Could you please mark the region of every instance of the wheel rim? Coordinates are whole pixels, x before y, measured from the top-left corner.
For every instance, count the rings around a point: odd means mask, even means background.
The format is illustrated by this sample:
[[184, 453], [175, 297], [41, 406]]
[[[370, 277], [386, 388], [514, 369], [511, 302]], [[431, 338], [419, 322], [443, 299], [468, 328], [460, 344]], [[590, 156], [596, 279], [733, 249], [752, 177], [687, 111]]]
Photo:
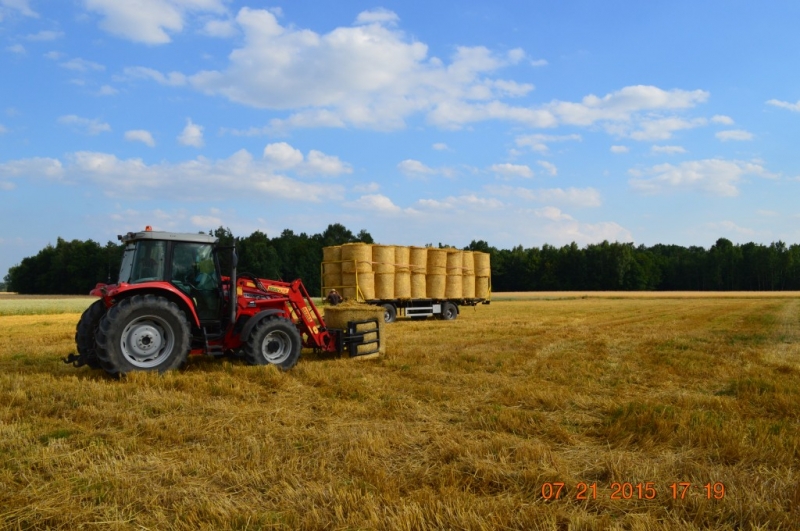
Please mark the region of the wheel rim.
[[123, 330], [120, 341], [121, 351], [126, 360], [136, 367], [141, 368], [151, 368], [159, 365], [167, 357], [171, 354], [175, 344], [175, 335], [170, 325], [162, 318], [155, 316], [143, 316], [131, 321]]
[[391, 321], [391, 314], [389, 310], [387, 309], [385, 309], [384, 314], [384, 320], [386, 323], [390, 323]]
[[279, 364], [285, 361], [291, 357], [293, 346], [293, 342], [291, 338], [286, 332], [275, 330], [266, 335], [262, 342], [262, 354], [267, 361], [272, 364]]

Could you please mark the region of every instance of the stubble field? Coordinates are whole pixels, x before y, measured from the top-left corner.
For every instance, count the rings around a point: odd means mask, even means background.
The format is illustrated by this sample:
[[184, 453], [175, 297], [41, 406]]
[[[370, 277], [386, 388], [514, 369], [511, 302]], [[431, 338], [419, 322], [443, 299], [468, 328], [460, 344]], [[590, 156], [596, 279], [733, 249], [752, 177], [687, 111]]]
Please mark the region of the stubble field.
[[0, 529], [613, 529], [797, 529], [800, 516], [800, 300], [796, 295], [629, 297], [605, 294], [497, 294], [492, 305], [465, 309], [456, 321], [399, 322], [386, 327], [387, 356], [374, 362], [319, 358], [308, 352], [290, 373], [221, 360], [191, 359], [185, 370], [163, 375], [135, 374], [121, 380], [59, 361], [74, 349], [73, 336], [79, 313], [0, 312]]

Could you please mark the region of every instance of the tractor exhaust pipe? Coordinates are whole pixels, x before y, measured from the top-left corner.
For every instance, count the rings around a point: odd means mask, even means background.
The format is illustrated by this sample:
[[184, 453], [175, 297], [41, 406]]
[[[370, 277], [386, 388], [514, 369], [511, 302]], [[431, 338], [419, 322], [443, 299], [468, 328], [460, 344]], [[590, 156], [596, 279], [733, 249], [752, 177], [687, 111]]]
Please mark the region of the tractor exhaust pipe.
[[238, 256], [235, 247], [235, 241], [233, 241], [232, 255], [231, 286], [229, 298], [230, 302], [230, 326], [234, 327], [237, 313], [238, 298], [237, 281], [237, 276]]

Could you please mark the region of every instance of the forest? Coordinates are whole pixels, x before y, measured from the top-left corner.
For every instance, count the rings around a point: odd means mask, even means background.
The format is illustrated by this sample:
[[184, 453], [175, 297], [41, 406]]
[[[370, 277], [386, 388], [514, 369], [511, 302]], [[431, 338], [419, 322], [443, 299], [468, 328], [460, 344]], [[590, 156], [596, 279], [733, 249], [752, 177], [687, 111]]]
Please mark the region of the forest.
[[[581, 247], [574, 243], [560, 247], [545, 244], [541, 247], [498, 249], [483, 240], [473, 241], [464, 249], [491, 253], [492, 291], [756, 291], [800, 290], [800, 244], [787, 245], [780, 241], [766, 245], [758, 243], [736, 244], [721, 237], [709, 248], [660, 244], [649, 246], [606, 241]], [[371, 235], [365, 230], [354, 233], [339, 223], [330, 225], [320, 234], [295, 233], [287, 229], [273, 239], [259, 230], [246, 237], [234, 237], [228, 228], [221, 227], [208, 231], [219, 238], [222, 246], [235, 243], [239, 260], [238, 270], [266, 278], [287, 280], [302, 279], [311, 294], [320, 291], [320, 267], [323, 247], [353, 242], [374, 243]], [[122, 245], [112, 242], [102, 245], [92, 240], [66, 240], [58, 238], [55, 245], [48, 245], [35, 256], [27, 257], [10, 269], [4, 280], [6, 290], [26, 294], [85, 294], [99, 282], [115, 283], [122, 255]], [[221, 253], [223, 272], [229, 268], [229, 258]], [[439, 242], [438, 247], [449, 247]]]

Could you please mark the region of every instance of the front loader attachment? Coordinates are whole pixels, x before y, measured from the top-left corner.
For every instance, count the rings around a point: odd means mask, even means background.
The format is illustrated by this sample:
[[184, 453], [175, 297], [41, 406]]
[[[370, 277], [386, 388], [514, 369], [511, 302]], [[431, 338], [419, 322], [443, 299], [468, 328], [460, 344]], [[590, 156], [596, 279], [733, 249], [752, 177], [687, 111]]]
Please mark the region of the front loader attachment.
[[347, 328], [337, 335], [336, 345], [337, 353], [342, 354], [346, 351], [350, 357], [356, 357], [379, 353], [381, 346], [381, 334], [379, 322], [377, 318], [364, 320], [352, 321], [347, 322]]

